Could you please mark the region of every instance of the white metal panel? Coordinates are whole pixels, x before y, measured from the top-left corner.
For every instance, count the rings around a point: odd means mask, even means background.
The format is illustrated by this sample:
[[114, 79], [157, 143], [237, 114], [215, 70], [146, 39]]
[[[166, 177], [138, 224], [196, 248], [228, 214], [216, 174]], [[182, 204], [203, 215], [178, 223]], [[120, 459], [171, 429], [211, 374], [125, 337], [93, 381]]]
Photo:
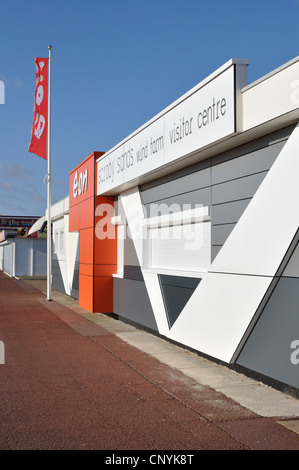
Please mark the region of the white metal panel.
[[128, 227], [132, 235], [132, 240], [137, 255], [138, 261], [143, 273], [144, 280], [151, 304], [154, 313], [158, 331], [162, 334], [167, 334], [169, 329], [162, 295], [159, 282], [158, 275], [154, 273], [145, 272], [142, 267], [143, 265], [143, 258], [144, 212], [138, 187], [125, 192], [120, 195], [121, 205], [123, 209], [123, 214], [128, 224]]
[[53, 220], [57, 218], [61, 218], [64, 214], [68, 213], [69, 209], [69, 196], [66, 196], [66, 197], [55, 203], [51, 206], [51, 219]]
[[14, 274], [14, 244], [10, 243], [7, 244], [3, 246], [3, 268], [5, 273], [11, 276], [15, 275]]
[[69, 215], [64, 215], [64, 224], [65, 244], [64, 248], [66, 264], [65, 292], [71, 296], [76, 264], [79, 260], [79, 232], [69, 232]]
[[154, 314], [159, 333], [163, 335], [168, 336], [169, 329], [165, 307], [161, 291], [159, 279], [157, 274], [145, 271], [143, 271], [144, 280], [149, 297]]
[[69, 294], [68, 284], [67, 269], [66, 256], [65, 251], [60, 251], [63, 246], [61, 242], [61, 236], [64, 230], [64, 217], [62, 217], [53, 221], [54, 244], [54, 249], [57, 259], [60, 271], [61, 277], [63, 281], [64, 289], [67, 294]]
[[0, 270], [3, 270], [4, 252], [4, 247], [2, 246], [0, 246]]
[[173, 326], [168, 335], [172, 339], [210, 356], [226, 362], [230, 361], [263, 297], [271, 282], [272, 278], [264, 277], [229, 275], [208, 273], [202, 280]]
[[16, 237], [15, 242], [16, 255], [15, 258], [15, 276], [33, 276], [33, 239], [26, 238], [24, 239], [19, 238], [18, 240]]
[[32, 263], [32, 276], [36, 276], [40, 275], [45, 276], [47, 272], [47, 251], [46, 240], [44, 239], [34, 239], [32, 240], [33, 244], [33, 248], [32, 253], [33, 258]]
[[140, 193], [137, 187], [125, 192], [120, 195], [120, 199], [121, 203], [128, 226], [129, 231], [133, 241], [137, 256], [140, 266], [142, 266], [143, 246], [143, 241], [144, 231], [143, 227], [144, 219], [144, 212], [140, 197]]

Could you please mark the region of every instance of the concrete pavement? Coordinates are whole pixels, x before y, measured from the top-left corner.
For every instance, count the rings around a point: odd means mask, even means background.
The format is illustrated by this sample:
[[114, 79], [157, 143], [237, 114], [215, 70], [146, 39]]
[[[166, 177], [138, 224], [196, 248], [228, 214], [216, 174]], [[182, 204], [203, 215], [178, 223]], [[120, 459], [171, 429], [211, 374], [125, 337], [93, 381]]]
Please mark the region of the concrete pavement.
[[91, 314], [79, 307], [76, 301], [54, 290], [51, 303], [45, 299], [46, 281], [13, 279], [0, 272], [0, 340], [5, 344], [5, 364], [0, 364], [0, 450], [19, 449], [165, 450], [238, 450], [299, 449], [299, 401], [289, 396], [207, 360], [155, 336], [101, 313]]

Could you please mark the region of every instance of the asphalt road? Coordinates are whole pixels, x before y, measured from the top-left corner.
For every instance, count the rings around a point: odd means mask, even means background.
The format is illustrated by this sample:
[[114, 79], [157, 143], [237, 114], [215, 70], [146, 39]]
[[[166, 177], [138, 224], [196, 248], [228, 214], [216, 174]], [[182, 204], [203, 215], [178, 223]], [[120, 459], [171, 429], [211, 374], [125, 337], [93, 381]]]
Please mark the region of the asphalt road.
[[[129, 344], [105, 329], [56, 301], [48, 302], [42, 293], [21, 280], [13, 279], [0, 272], [0, 339], [5, 351], [4, 363], [0, 364], [0, 450], [101, 450], [103, 459], [135, 455], [142, 451], [149, 451], [149, 455], [163, 454], [184, 456], [194, 455], [201, 450], [299, 450], [299, 434], [283, 426], [274, 418], [263, 417], [208, 386], [204, 385]], [[134, 465], [134, 461], [110, 462], [106, 459], [105, 464], [126, 464], [133, 467], [140, 467], [141, 460]], [[172, 463], [188, 464], [193, 462], [177, 462]], [[158, 461], [150, 461], [154, 466]]]

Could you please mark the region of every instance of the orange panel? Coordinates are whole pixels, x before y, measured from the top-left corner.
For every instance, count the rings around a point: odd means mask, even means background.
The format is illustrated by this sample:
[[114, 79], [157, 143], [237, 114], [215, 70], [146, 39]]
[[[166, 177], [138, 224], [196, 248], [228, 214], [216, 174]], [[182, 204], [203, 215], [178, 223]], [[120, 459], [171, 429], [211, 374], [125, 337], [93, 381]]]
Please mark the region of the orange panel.
[[85, 264], [79, 263], [79, 272], [80, 274], [93, 277], [94, 273], [94, 268], [93, 264]]
[[86, 228], [94, 226], [94, 199], [95, 198], [91, 197], [81, 201], [80, 203], [76, 204], [69, 208], [69, 223], [70, 231], [77, 231]]
[[73, 207], [69, 209], [69, 230], [70, 232], [77, 231], [80, 229], [80, 225], [79, 218], [80, 211], [77, 206], [73, 206]]
[[94, 198], [92, 197], [83, 201], [80, 205], [80, 229], [92, 227], [94, 226]]
[[117, 264], [117, 242], [116, 238], [111, 240], [112, 239], [108, 239], [100, 240], [95, 237], [95, 244], [94, 263], [98, 265], [98, 264], [102, 264], [106, 265], [111, 264]]
[[93, 291], [94, 293], [93, 284], [93, 277], [89, 276], [84, 276], [79, 273], [79, 306], [91, 312], [93, 312]]
[[113, 312], [113, 279], [110, 275], [109, 277], [98, 277], [94, 278], [94, 312], [111, 313]]
[[114, 197], [112, 196], [99, 196], [95, 195], [95, 206], [97, 207], [102, 204], [108, 204], [114, 207]]
[[79, 241], [79, 263], [86, 264], [93, 264], [93, 253], [94, 247], [93, 238], [94, 240], [93, 233], [93, 228], [89, 228], [89, 229], [80, 230]]
[[117, 273], [117, 266], [116, 264], [112, 265], [114, 264], [110, 265], [94, 265], [94, 276], [97, 277], [103, 277], [112, 276], [112, 275]]

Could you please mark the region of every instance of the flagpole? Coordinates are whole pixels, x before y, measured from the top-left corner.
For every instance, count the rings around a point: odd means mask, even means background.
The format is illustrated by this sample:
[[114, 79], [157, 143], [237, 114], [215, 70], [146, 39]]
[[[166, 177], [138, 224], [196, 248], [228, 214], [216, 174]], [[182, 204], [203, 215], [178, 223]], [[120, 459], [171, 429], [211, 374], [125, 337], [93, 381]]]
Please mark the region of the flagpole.
[[47, 300], [51, 302], [51, 267], [52, 263], [51, 254], [51, 242], [52, 244], [51, 235], [51, 132], [50, 134], [51, 128], [51, 52], [52, 46], [50, 45], [48, 46], [49, 52], [48, 81], [48, 151], [47, 160], [48, 164], [47, 183]]

